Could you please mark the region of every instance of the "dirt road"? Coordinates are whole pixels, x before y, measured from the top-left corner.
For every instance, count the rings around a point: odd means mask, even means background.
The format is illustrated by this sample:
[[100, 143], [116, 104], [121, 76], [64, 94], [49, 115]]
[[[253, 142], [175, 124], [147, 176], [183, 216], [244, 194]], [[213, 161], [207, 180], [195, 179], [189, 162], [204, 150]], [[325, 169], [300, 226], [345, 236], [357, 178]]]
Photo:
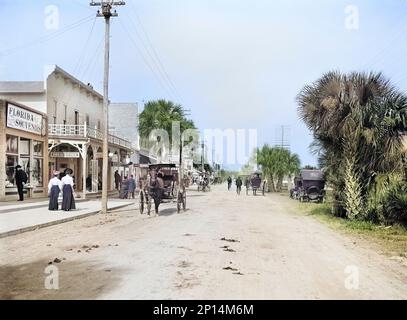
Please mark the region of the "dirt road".
[[[177, 214], [174, 205], [164, 204], [158, 217], [141, 216], [135, 206], [104, 216], [96, 216], [6, 238], [0, 240], [0, 294], [0, 298], [47, 299], [285, 299], [379, 299], [407, 298], [407, 267], [401, 263], [379, 254], [367, 244], [337, 233], [319, 222], [295, 212], [296, 202], [279, 195], [253, 197], [242, 194], [239, 198], [234, 191], [227, 192], [225, 186], [219, 186], [209, 193], [188, 192], [188, 212]], [[59, 274], [59, 290], [44, 289], [45, 269], [56, 257], [62, 262], [52, 264], [57, 266]]]

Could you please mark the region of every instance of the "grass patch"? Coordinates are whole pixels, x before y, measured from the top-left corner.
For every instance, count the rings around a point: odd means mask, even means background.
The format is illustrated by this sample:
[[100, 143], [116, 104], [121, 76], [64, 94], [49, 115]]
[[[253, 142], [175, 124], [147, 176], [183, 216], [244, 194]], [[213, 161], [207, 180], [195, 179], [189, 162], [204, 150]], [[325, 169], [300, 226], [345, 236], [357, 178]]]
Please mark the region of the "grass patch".
[[398, 256], [407, 258], [407, 230], [405, 227], [396, 225], [394, 226], [387, 226], [377, 225], [370, 222], [362, 221], [352, 221], [345, 219], [336, 217], [331, 214], [331, 204], [329, 203], [320, 204], [314, 203], [298, 203], [299, 211], [307, 215], [311, 216], [333, 228], [349, 234], [355, 235], [372, 243], [379, 246], [384, 253], [393, 256]]

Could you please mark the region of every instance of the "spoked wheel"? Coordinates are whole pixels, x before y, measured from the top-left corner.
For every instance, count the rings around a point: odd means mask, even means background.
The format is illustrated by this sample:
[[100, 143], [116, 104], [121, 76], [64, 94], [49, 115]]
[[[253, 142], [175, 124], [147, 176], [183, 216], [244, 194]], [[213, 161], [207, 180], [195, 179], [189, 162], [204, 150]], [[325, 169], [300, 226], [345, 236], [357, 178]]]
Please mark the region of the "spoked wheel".
[[140, 191], [139, 202], [139, 206], [140, 214], [143, 214], [144, 212], [144, 203], [145, 199], [144, 192], [143, 190]]
[[146, 194], [146, 200], [147, 214], [150, 215], [152, 203], [151, 202], [151, 195], [150, 195], [146, 193], [145, 196]]

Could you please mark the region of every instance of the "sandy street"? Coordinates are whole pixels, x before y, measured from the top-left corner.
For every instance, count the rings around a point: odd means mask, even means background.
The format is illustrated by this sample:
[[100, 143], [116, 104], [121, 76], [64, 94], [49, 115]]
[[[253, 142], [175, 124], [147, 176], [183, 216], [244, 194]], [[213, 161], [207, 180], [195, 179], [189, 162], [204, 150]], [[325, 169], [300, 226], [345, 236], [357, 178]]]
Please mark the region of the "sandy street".
[[[174, 204], [164, 204], [158, 217], [141, 216], [135, 205], [112, 213], [105, 217], [99, 215], [6, 238], [0, 240], [1, 276], [0, 293], [1, 298], [44, 299], [287, 299], [407, 299], [407, 267], [400, 262], [379, 254], [365, 242], [342, 235], [313, 219], [295, 212], [296, 202], [280, 195], [256, 196], [237, 195], [234, 191], [227, 192], [223, 184], [206, 193], [190, 191], [187, 198], [188, 211], [177, 215]], [[56, 257], [62, 262], [52, 264], [59, 268], [59, 290], [44, 289], [45, 269]], [[346, 288], [350, 275], [353, 286], [358, 279], [358, 288]]]

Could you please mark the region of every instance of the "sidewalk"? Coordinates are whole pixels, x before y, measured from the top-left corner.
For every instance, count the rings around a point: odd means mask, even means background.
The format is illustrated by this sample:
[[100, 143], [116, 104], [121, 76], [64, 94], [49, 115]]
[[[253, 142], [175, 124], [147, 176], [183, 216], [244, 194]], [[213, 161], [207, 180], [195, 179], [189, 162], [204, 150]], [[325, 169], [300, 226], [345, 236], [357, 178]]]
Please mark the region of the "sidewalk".
[[[36, 203], [36, 205], [41, 205], [41, 207], [32, 207], [32, 204], [26, 204], [4, 206], [0, 209], [0, 238], [9, 236], [24, 232], [73, 220], [86, 217], [91, 215], [96, 214], [100, 211], [100, 200], [89, 200], [89, 201], [76, 202], [77, 209], [69, 212], [61, 211], [48, 211], [48, 203], [47, 201], [45, 207], [43, 203]], [[109, 210], [124, 207], [135, 203], [135, 200], [124, 200], [117, 199], [113, 200], [108, 200], [108, 206]], [[13, 210], [12, 206], [17, 209], [17, 206], [23, 206], [27, 207], [26, 209], [20, 210]]]

